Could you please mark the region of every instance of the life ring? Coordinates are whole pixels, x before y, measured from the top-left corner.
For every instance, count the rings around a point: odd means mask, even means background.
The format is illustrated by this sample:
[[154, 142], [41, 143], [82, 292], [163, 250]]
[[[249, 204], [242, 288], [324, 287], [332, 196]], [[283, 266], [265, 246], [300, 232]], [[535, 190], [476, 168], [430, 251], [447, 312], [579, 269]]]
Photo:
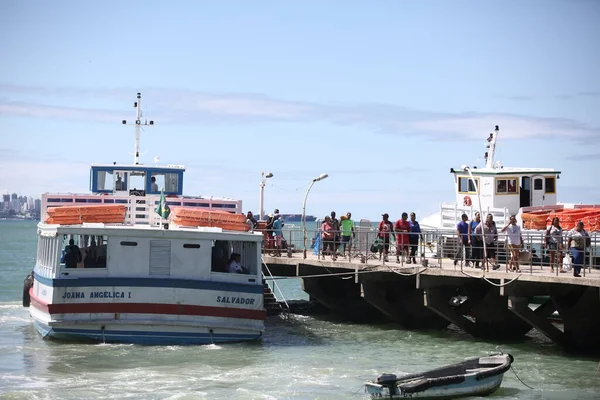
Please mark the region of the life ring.
[[471, 196], [465, 196], [463, 201], [463, 205], [466, 206], [470, 206], [472, 205], [472, 201], [470, 197]]

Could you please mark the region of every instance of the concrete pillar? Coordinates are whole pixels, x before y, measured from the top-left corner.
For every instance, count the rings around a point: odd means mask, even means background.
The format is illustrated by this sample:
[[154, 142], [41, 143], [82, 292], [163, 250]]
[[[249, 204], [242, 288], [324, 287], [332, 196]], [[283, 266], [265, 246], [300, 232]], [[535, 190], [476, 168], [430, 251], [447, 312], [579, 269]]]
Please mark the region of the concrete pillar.
[[396, 274], [383, 273], [383, 274], [374, 273], [364, 275], [360, 277], [362, 289], [362, 297], [369, 303], [380, 311], [390, 319], [405, 328], [412, 329], [444, 329], [450, 324], [447, 320], [441, 317], [423, 304], [423, 291], [416, 288], [414, 275], [409, 277]]
[[370, 322], [383, 322], [388, 320], [381, 312], [364, 300], [361, 296], [360, 285], [355, 283], [353, 279], [342, 279], [339, 277], [320, 277], [316, 278], [302, 278], [302, 287], [305, 292], [310, 295], [310, 298], [316, 300], [336, 314], [348, 320], [361, 323]]

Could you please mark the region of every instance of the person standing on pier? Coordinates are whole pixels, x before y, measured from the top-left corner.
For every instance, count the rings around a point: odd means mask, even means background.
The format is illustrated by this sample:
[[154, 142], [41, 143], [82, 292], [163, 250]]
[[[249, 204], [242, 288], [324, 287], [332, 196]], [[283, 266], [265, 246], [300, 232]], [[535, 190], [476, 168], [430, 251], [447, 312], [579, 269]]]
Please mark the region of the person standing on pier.
[[584, 228], [584, 223], [580, 220], [575, 227], [567, 235], [568, 239], [567, 246], [570, 250], [573, 257], [573, 276], [580, 277], [580, 271], [584, 264], [585, 254], [585, 248], [591, 245], [590, 237]]
[[[554, 217], [551, 225], [546, 231], [545, 243], [550, 255], [550, 260], [551, 272], [554, 272], [554, 265], [557, 264], [559, 264], [562, 259], [563, 245], [563, 230], [560, 224], [560, 220], [558, 217]], [[560, 269], [558, 265], [557, 265], [557, 269], [561, 270], [561, 272], [566, 272], [562, 269]]]
[[350, 257], [351, 248], [352, 244], [352, 240], [355, 238], [354, 223], [351, 218], [351, 214], [349, 211], [346, 216], [342, 216], [340, 224], [341, 234], [342, 256], [346, 258], [346, 250], [348, 253], [348, 257]]
[[414, 264], [416, 264], [416, 253], [418, 248], [419, 238], [423, 242], [423, 237], [421, 231], [420, 225], [416, 219], [416, 214], [411, 211], [409, 224], [410, 226], [409, 242], [410, 248], [409, 260], [408, 263], [410, 263], [411, 259]]
[[468, 218], [467, 214], [462, 213], [461, 220], [457, 225], [457, 232], [459, 241], [457, 253], [455, 254], [454, 261], [454, 266], [461, 262], [463, 258], [463, 253], [466, 261], [464, 266], [469, 267], [470, 265], [469, 258], [470, 254], [468, 254], [470, 240], [469, 239], [469, 229]]
[[381, 251], [384, 255], [384, 261], [388, 262], [388, 256], [390, 240], [390, 235], [393, 235], [394, 227], [391, 221], [389, 221], [389, 213], [384, 213], [380, 222], [378, 226], [378, 238], [383, 241], [383, 247], [380, 251], [380, 260], [381, 258]]
[[469, 231], [468, 233], [469, 243], [471, 247], [471, 260], [475, 268], [478, 268], [480, 262], [483, 258], [483, 241], [482, 237], [475, 234], [475, 231], [477, 227], [481, 222], [480, 212], [475, 212], [475, 218], [469, 223]]
[[[408, 214], [405, 212], [403, 212], [400, 219], [396, 221], [394, 229], [396, 233], [396, 249], [397, 263], [400, 263], [400, 255], [402, 255], [402, 259], [404, 262], [404, 258], [409, 256], [409, 239], [410, 225], [408, 222]], [[408, 260], [408, 264], [412, 263], [411, 262], [410, 257]]]
[[[517, 224], [516, 216], [511, 214], [508, 224], [502, 228], [501, 232], [507, 232], [507, 244], [511, 255], [509, 263], [507, 265], [507, 272], [509, 271], [520, 272], [519, 263], [519, 257], [520, 251], [524, 245], [522, 236], [521, 229]], [[493, 269], [497, 269], [495, 265]]]

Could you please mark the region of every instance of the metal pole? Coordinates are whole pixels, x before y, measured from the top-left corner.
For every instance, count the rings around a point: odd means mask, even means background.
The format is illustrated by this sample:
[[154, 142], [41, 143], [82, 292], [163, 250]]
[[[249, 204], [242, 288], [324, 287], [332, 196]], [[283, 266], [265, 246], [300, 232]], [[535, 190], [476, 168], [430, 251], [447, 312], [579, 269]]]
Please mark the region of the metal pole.
[[306, 224], [305, 215], [306, 203], [308, 195], [310, 191], [310, 190], [316, 181], [316, 180], [313, 179], [308, 188], [304, 198], [302, 210], [302, 218], [303, 240], [303, 258], [306, 259], [307, 257], [307, 235]]
[[328, 175], [324, 173], [318, 177], [313, 179], [308, 188], [304, 198], [302, 210], [302, 218], [303, 240], [303, 258], [306, 259], [307, 255], [306, 245], [307, 237], [306, 225], [305, 214], [306, 203], [308, 195], [314, 183], [324, 179], [328, 177]]
[[[259, 217], [258, 219], [262, 221], [263, 219], [264, 211], [263, 207], [264, 201], [264, 192], [265, 182], [264, 178], [261, 178], [260, 189], [259, 208]], [[264, 177], [264, 173], [260, 173], [263, 175]]]
[[[475, 180], [471, 170], [468, 166], [464, 166], [463, 170], [469, 173], [470, 178], [473, 183], [475, 187], [478, 201], [478, 206], [481, 220], [480, 224], [484, 222], [483, 217], [482, 208], [481, 210], [480, 190], [479, 186]], [[486, 227], [482, 226], [483, 245], [483, 249], [482, 270], [484, 276], [485, 274], [485, 270], [486, 270], [485, 266], [487, 266], [487, 250], [485, 234], [485, 228]]]

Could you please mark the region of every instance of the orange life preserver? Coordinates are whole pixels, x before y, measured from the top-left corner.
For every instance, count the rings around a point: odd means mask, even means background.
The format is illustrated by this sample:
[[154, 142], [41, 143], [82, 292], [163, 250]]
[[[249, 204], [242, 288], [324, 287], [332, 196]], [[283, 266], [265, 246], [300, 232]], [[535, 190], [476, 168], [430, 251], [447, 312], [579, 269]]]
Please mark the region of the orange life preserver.
[[472, 201], [470, 197], [471, 196], [465, 196], [463, 201], [463, 205], [466, 206], [470, 206], [472, 205]]

